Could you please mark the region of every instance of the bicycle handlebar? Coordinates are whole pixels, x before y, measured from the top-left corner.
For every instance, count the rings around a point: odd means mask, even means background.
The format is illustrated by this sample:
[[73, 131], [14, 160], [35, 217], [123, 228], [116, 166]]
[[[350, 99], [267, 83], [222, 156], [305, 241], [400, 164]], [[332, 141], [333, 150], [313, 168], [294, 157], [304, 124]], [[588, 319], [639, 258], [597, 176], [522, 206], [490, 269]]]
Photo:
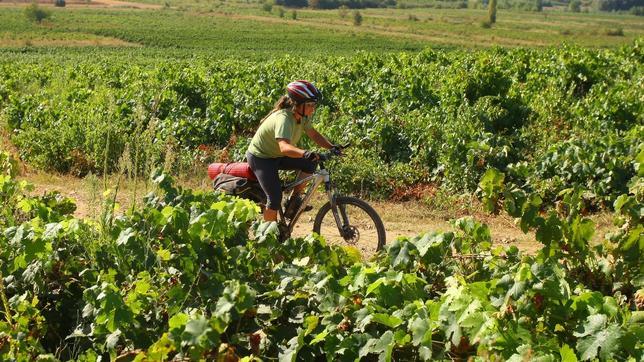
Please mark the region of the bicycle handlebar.
[[[341, 156], [341, 154], [340, 153], [336, 153], [332, 151], [321, 153], [319, 155], [319, 162], [329, 161], [331, 159], [335, 157]], [[344, 145], [339, 145], [340, 150], [343, 150], [351, 146], [351, 145], [352, 144], [348, 143]]]

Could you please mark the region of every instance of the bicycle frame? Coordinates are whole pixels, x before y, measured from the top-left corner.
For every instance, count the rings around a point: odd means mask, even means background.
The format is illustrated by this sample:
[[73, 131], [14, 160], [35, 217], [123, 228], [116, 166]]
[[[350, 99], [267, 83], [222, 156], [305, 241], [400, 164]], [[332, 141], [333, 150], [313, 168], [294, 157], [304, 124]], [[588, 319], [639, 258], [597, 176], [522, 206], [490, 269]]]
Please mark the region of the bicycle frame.
[[311, 175], [303, 179], [295, 181], [284, 186], [282, 189], [284, 193], [291, 191], [299, 185], [311, 181], [306, 192], [305, 191], [302, 204], [296, 212], [293, 218], [286, 224], [282, 209], [279, 210], [281, 222], [286, 225], [289, 235], [291, 234], [296, 223], [306, 207], [309, 203], [317, 188], [320, 184], [324, 183], [328, 199], [332, 207], [332, 211], [339, 230], [342, 232], [342, 225], [336, 207], [336, 194], [332, 186], [329, 173], [321, 163], [320, 168]]

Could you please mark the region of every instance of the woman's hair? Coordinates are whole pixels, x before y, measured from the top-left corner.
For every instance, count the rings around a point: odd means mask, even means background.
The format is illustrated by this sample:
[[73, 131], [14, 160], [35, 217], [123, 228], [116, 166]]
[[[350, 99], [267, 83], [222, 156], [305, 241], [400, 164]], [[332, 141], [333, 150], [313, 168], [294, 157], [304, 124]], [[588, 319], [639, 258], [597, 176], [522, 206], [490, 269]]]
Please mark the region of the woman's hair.
[[296, 102], [287, 95], [282, 95], [275, 104], [273, 110], [270, 112], [272, 113], [279, 110], [286, 109], [294, 109], [297, 104]]
[[282, 95], [274, 105], [274, 107], [260, 122], [260, 124], [264, 122], [270, 115], [277, 111], [285, 109], [294, 110], [294, 109], [298, 104], [297, 102], [292, 99], [287, 95]]

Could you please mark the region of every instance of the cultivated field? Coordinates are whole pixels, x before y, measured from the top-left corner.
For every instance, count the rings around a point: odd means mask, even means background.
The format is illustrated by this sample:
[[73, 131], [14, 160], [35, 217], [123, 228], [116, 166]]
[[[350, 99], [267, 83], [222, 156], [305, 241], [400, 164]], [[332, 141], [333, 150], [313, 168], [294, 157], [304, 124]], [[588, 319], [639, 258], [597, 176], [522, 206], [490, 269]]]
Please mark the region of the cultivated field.
[[[593, 12], [569, 13], [565, 2], [540, 12], [499, 9], [494, 25], [477, 2], [419, 0], [389, 8], [349, 10], [317, 10], [246, 1], [68, 1], [65, 7], [1, 0], [0, 5], [0, 361], [422, 361], [432, 360], [519, 361], [643, 361], [644, 277], [641, 260], [644, 249], [644, 22], [641, 16]], [[303, 78], [315, 81], [325, 95], [314, 116], [314, 126], [333, 141], [352, 144], [343, 157], [327, 165], [340, 192], [365, 198], [382, 217], [388, 234], [386, 249], [374, 254], [359, 251], [370, 245], [332, 244], [311, 233], [313, 212], [306, 214], [291, 239], [281, 241], [276, 223], [261, 223], [260, 208], [253, 202], [212, 191], [204, 172], [211, 161], [243, 161], [250, 137], [289, 81]]]

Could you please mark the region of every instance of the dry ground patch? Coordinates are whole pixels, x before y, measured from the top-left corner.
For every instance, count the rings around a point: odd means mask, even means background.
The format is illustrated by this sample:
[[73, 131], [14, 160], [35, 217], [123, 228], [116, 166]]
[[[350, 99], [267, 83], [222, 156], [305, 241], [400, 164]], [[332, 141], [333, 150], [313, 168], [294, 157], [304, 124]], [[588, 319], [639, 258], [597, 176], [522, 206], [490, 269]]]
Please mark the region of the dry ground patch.
[[[370, 202], [382, 218], [386, 229], [388, 242], [403, 236], [410, 237], [428, 232], [454, 230], [449, 221], [466, 216], [471, 216], [486, 223], [490, 228], [493, 241], [498, 245], [515, 245], [525, 252], [534, 253], [543, 246], [535, 240], [533, 233], [524, 234], [511, 218], [506, 215], [491, 215], [481, 211], [480, 206], [471, 207], [465, 204], [448, 210], [432, 208], [419, 201], [398, 202], [382, 201]], [[26, 168], [20, 178], [28, 181], [36, 186], [33, 193], [37, 195], [49, 191], [56, 191], [75, 200], [77, 204], [76, 217], [91, 218], [100, 215], [103, 200], [104, 182], [103, 177], [94, 177], [78, 178], [70, 176], [51, 174]], [[118, 184], [116, 200], [119, 204], [121, 212], [140, 204], [143, 196], [153, 188], [147, 182], [126, 180], [117, 176], [111, 176], [106, 179], [108, 189], [115, 190]], [[325, 202], [320, 192], [314, 203], [315, 209], [304, 214], [294, 232], [294, 236], [304, 236], [310, 233], [317, 208]], [[605, 234], [613, 229], [611, 215], [606, 212], [591, 216], [597, 227], [597, 231], [594, 238], [598, 243]], [[178, 181], [182, 186], [204, 190], [209, 189], [210, 181], [206, 178], [195, 177]]]

